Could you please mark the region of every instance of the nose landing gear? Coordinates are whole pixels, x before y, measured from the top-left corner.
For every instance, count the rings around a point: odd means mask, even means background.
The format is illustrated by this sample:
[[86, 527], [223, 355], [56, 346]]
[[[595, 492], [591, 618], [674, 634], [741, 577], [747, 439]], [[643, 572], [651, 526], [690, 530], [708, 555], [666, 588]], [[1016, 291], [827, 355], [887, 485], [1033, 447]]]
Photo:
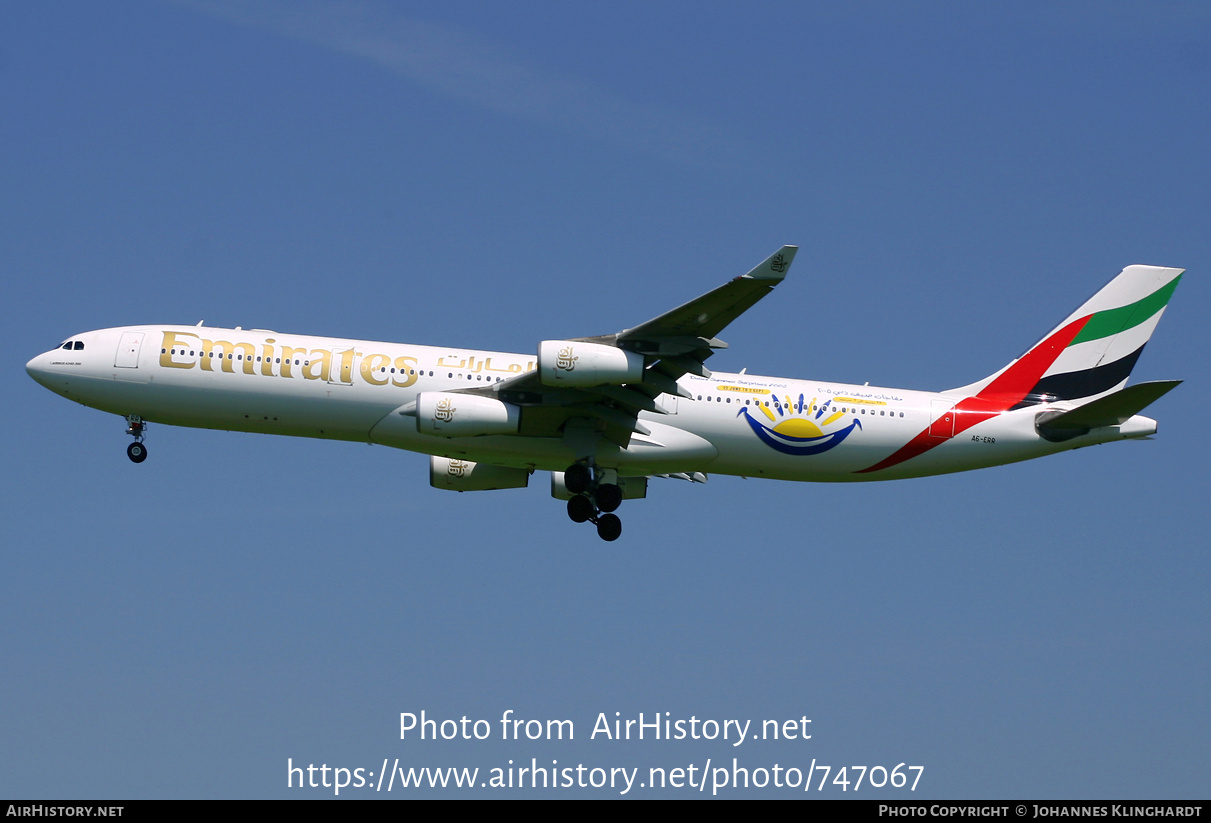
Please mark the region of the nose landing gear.
[[127, 453], [130, 460], [135, 463], [142, 463], [147, 457], [147, 449], [143, 442], [146, 423], [137, 415], [128, 415], [126, 419], [128, 423], [127, 434], [134, 437], [135, 441], [128, 446]]
[[589, 521], [596, 525], [599, 537], [607, 542], [616, 540], [621, 534], [622, 526], [620, 519], [613, 513], [621, 504], [623, 497], [621, 488], [613, 483], [603, 483], [601, 471], [578, 462], [564, 472], [564, 486], [573, 495], [568, 502], [567, 510], [570, 519], [578, 523]]

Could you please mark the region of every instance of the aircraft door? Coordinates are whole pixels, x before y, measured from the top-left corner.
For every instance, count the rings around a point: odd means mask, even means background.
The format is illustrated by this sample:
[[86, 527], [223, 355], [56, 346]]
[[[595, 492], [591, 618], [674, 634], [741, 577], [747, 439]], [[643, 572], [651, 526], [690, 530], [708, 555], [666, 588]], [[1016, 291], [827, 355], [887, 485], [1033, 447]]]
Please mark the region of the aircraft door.
[[137, 368], [140, 350], [145, 334], [144, 332], [124, 332], [121, 337], [116, 354], [114, 366], [122, 368]]
[[954, 404], [949, 401], [941, 401], [935, 400], [930, 402], [934, 419], [929, 426], [929, 436], [945, 440], [954, 436], [955, 413]]
[[331, 350], [331, 363], [329, 371], [329, 383], [335, 385], [353, 385], [353, 371], [354, 351], [352, 347], [336, 347]]

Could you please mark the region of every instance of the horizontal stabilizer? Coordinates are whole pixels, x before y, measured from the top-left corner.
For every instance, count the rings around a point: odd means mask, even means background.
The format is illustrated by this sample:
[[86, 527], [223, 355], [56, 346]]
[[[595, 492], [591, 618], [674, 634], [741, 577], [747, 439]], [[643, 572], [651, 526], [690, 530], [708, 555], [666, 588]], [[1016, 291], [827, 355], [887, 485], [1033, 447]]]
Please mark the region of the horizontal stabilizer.
[[1121, 425], [1182, 382], [1181, 380], [1145, 382], [1128, 387], [1071, 410], [1062, 412], [1050, 412], [1039, 416], [1036, 427], [1041, 435], [1050, 440], [1062, 440], [1077, 436], [1096, 428]]

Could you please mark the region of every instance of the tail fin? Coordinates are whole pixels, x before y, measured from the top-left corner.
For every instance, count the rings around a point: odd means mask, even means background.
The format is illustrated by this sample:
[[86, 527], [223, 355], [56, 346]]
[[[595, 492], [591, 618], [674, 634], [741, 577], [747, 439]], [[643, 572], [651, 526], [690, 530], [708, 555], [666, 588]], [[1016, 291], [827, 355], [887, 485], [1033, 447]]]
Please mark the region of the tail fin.
[[1031, 349], [999, 371], [978, 382], [951, 391], [995, 401], [1009, 409], [1058, 400], [1092, 400], [1124, 387], [1131, 371], [1157, 324], [1184, 270], [1140, 265], [1133, 265], [1126, 268]]

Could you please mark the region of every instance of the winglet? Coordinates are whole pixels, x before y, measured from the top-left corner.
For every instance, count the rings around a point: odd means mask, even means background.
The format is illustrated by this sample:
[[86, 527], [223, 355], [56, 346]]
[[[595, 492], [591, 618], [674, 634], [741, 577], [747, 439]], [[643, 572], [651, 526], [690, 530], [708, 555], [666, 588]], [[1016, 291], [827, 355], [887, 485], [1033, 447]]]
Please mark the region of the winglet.
[[787, 272], [799, 247], [792, 245], [786, 245], [741, 277], [751, 279], [781, 281]]

